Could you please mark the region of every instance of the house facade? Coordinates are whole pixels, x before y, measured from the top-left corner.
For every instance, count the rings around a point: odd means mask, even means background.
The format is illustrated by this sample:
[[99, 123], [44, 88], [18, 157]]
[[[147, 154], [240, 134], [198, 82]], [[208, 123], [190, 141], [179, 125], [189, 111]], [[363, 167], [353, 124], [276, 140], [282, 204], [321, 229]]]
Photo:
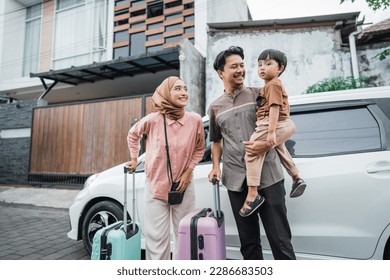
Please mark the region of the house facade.
[[[137, 70], [147, 70], [141, 68], [144, 64], [165, 63], [157, 60], [151, 62], [139, 61], [130, 62], [128, 58], [149, 57], [162, 51], [175, 53], [176, 64], [180, 64], [179, 57], [186, 58], [185, 53], [179, 53], [181, 40], [189, 40], [196, 49], [190, 52], [199, 52], [205, 58], [207, 49], [207, 22], [242, 21], [248, 20], [250, 16], [245, 0], [76, 0], [2, 0], [0, 4], [0, 97], [18, 100], [31, 100], [38, 97], [46, 90], [39, 78], [45, 75], [31, 77], [31, 73], [35, 74], [56, 71], [119, 59], [126, 58], [126, 63], [134, 65], [139, 62]], [[136, 94], [151, 93], [166, 74], [178, 74], [179, 70], [166, 64], [166, 69], [176, 69], [171, 73], [159, 75], [161, 71], [146, 71], [153, 75], [139, 76], [135, 80], [125, 73], [120, 76], [126, 78], [123, 83], [116, 74], [116, 83], [102, 84], [95, 87], [83, 87], [80, 78], [76, 88], [73, 80], [66, 84], [64, 76], [74, 75], [85, 78], [84, 82], [88, 82], [88, 75], [79, 75], [70, 71], [65, 72], [59, 77], [58, 84], [50, 90], [52, 94], [47, 94], [45, 99], [49, 105], [78, 101], [125, 96]], [[46, 74], [45, 81], [48, 87], [54, 80]], [[133, 69], [124, 69], [130, 71], [134, 77]], [[142, 80], [142, 88], [138, 82]], [[59, 71], [53, 74], [59, 75]]]
[[[88, 175], [103, 170], [128, 159], [125, 136], [132, 123], [152, 110], [150, 96], [163, 79], [171, 75], [181, 76], [185, 79], [192, 96], [187, 109], [203, 115], [205, 104], [204, 67], [207, 44], [206, 21], [248, 20], [249, 14], [245, 0], [72, 0], [0, 0], [0, 159], [0, 183], [40, 184], [75, 183], [83, 182]], [[114, 138], [122, 139], [115, 143]], [[223, 11], [219, 9], [223, 5]]]

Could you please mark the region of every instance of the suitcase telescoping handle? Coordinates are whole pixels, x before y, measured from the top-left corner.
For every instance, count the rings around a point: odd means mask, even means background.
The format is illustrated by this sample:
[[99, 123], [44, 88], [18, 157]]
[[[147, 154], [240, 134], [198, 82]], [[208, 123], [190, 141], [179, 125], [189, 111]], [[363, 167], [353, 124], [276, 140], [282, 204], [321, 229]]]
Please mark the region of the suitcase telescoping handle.
[[[124, 166], [124, 207], [123, 211], [124, 215], [123, 219], [124, 223], [124, 229], [126, 236], [127, 234], [127, 175], [130, 171], [130, 169], [128, 166]], [[135, 221], [135, 171], [136, 170], [132, 171], [133, 186], [132, 195], [133, 200], [132, 218], [132, 228], [134, 232], [136, 228]]]
[[213, 194], [214, 198], [215, 212], [215, 216], [218, 218], [222, 217], [221, 216], [221, 212], [220, 197], [219, 182], [216, 177], [215, 175], [212, 179], [213, 189], [214, 189]]

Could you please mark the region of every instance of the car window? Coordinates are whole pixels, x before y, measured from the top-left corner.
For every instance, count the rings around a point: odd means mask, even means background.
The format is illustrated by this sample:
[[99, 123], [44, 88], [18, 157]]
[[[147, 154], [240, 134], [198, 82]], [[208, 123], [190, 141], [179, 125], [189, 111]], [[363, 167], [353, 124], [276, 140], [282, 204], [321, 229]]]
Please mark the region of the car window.
[[203, 163], [206, 162], [210, 162], [211, 160], [211, 144], [209, 138], [209, 122], [205, 122], [204, 124], [205, 142], [205, 150], [204, 155], [201, 161], [199, 162]]
[[296, 113], [291, 116], [296, 126], [296, 133], [286, 142], [286, 146], [293, 157], [310, 157], [326, 155], [333, 155], [365, 151], [369, 151], [381, 149], [380, 133], [378, 123], [366, 107], [360, 108], [314, 112]]
[[390, 99], [388, 98], [385, 98], [381, 99], [375, 99], [376, 103], [380, 109], [384, 112], [388, 119], [389, 118], [390, 120]]

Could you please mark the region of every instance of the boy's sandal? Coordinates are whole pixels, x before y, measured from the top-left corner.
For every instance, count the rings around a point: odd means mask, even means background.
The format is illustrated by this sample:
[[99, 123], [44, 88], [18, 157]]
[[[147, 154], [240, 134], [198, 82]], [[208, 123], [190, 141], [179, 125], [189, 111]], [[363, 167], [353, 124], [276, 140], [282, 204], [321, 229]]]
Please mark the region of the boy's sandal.
[[244, 207], [240, 209], [239, 214], [239, 215], [243, 217], [247, 217], [256, 211], [261, 205], [265, 200], [262, 196], [258, 195], [257, 195], [253, 201], [249, 201], [247, 200], [246, 199], [245, 204], [250, 207], [246, 208]]
[[291, 192], [290, 193], [290, 197], [293, 198], [301, 196], [304, 192], [306, 188], [307, 185], [304, 180], [300, 178], [295, 182], [293, 183]]

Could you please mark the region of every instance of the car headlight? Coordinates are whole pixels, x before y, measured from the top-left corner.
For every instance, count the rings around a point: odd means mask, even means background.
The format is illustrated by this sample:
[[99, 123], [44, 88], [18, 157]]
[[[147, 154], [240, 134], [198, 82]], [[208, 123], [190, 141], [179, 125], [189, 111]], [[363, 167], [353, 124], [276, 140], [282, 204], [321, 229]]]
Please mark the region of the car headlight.
[[88, 187], [89, 185], [90, 184], [98, 177], [99, 173], [95, 173], [97, 174], [94, 174], [88, 177], [83, 186], [83, 189]]

